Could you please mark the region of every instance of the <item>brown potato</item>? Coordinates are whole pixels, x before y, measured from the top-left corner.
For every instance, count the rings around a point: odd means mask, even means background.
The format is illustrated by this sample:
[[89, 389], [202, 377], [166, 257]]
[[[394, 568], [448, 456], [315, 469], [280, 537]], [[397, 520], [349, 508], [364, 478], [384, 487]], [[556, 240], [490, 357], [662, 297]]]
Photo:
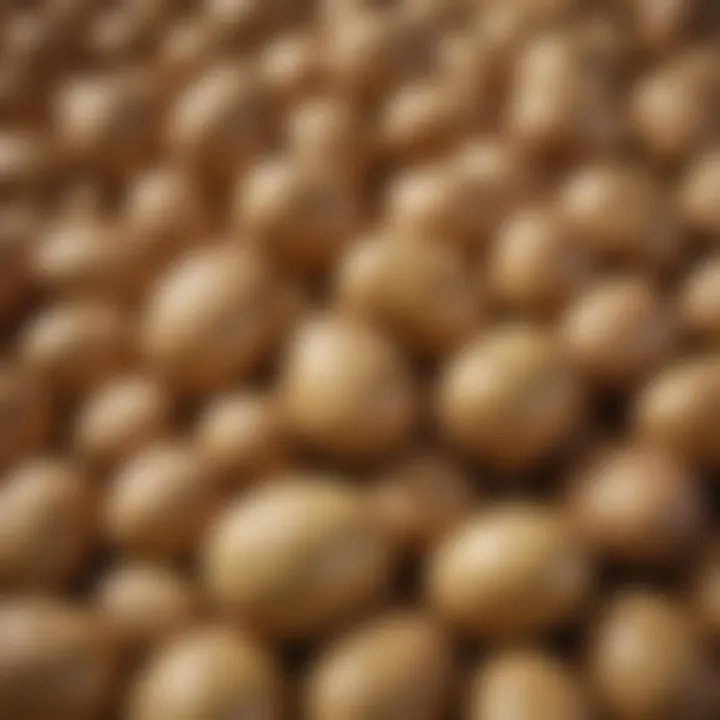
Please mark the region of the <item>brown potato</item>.
[[256, 73], [250, 68], [238, 63], [216, 62], [186, 86], [176, 98], [168, 118], [164, 136], [170, 153], [181, 162], [186, 163], [200, 172], [228, 179], [240, 171], [267, 146], [272, 111], [267, 93]]
[[720, 81], [717, 48], [696, 46], [683, 53], [672, 55], [639, 80], [630, 101], [630, 113], [636, 135], [647, 151], [662, 162], [675, 163], [711, 145], [715, 138]]
[[493, 295], [503, 306], [524, 316], [534, 316], [554, 313], [574, 297], [593, 275], [593, 255], [577, 239], [564, 219], [554, 208], [542, 205], [526, 206], [512, 214], [499, 230], [487, 261], [488, 281]]
[[104, 466], [115, 464], [141, 448], [166, 434], [170, 427], [173, 401], [164, 385], [148, 375], [128, 375], [114, 379], [98, 388], [88, 399], [77, 415], [75, 427], [75, 444], [80, 453], [92, 462]]
[[31, 206], [19, 205], [15, 206], [7, 204], [0, 218], [0, 328], [6, 321], [14, 319], [24, 309], [24, 305], [30, 297], [33, 289], [32, 256], [31, 250], [36, 243], [40, 224], [37, 214]]
[[158, 119], [154, 80], [151, 73], [133, 71], [113, 73], [102, 72], [74, 77], [61, 88], [53, 111], [60, 149], [72, 164], [105, 174], [126, 176], [141, 168], [153, 151], [157, 141]]
[[305, 273], [316, 273], [325, 271], [354, 231], [357, 219], [355, 188], [341, 175], [320, 166], [311, 168], [288, 158], [268, 160], [253, 168], [238, 186], [236, 196], [236, 218], [238, 227], [248, 233], [261, 249], [288, 269]]
[[196, 430], [196, 440], [199, 450], [210, 463], [232, 477], [234, 481], [251, 482], [285, 465], [289, 459], [287, 426], [276, 398], [258, 393], [248, 392], [238, 392], [220, 396], [209, 403], [200, 417]]
[[323, 652], [311, 672], [306, 691], [307, 719], [312, 720], [374, 720], [380, 716], [400, 720], [437, 720], [446, 714], [452, 670], [452, 659], [448, 640], [429, 619], [414, 613], [395, 613], [366, 624], [333, 644]]
[[394, 537], [398, 546], [414, 552], [425, 550], [450, 531], [476, 510], [475, 503], [476, 495], [470, 479], [450, 458], [438, 452], [416, 452], [397, 463], [391, 468], [382, 472], [370, 489], [370, 498], [379, 516]]
[[380, 236], [360, 242], [350, 249], [337, 268], [337, 294], [340, 305], [360, 317], [376, 323], [399, 339], [410, 351], [432, 357], [441, 357], [454, 350], [470, 337], [479, 321], [480, 312], [467, 268], [460, 257], [450, 248], [434, 244], [419, 249], [416, 243], [400, 238]]
[[278, 669], [269, 653], [233, 629], [222, 626], [210, 626], [188, 631], [157, 651], [131, 687], [125, 717], [129, 720], [158, 720], [162, 718], [182, 718], [186, 720], [207, 720], [214, 718], [258, 716], [268, 720], [278, 720], [282, 717], [281, 684]]
[[83, 396], [114, 376], [126, 370], [132, 359], [134, 348], [134, 337], [127, 313], [116, 306], [100, 301], [78, 299], [64, 301], [44, 307], [25, 328], [19, 347], [20, 356], [29, 369], [45, 380], [52, 389], [65, 396], [72, 397]]
[[498, 326], [457, 353], [444, 368], [440, 380], [438, 408], [442, 429], [449, 439], [475, 457], [503, 470], [519, 470], [532, 466], [554, 452], [569, 438], [580, 418], [581, 393], [576, 376], [550, 335], [533, 326], [513, 324]]
[[590, 709], [579, 681], [570, 670], [553, 657], [542, 652], [533, 650], [507, 650], [496, 653], [476, 671], [472, 684], [468, 720], [502, 720], [508, 716], [516, 720], [580, 720], [589, 717]]
[[27, 461], [6, 474], [0, 487], [0, 585], [5, 591], [58, 590], [75, 575], [88, 555], [95, 528], [96, 497], [86, 477], [72, 462], [48, 458]]
[[256, 631], [278, 638], [303, 637], [327, 630], [348, 619], [379, 596], [389, 579], [390, 551], [388, 540], [365, 500], [354, 490], [316, 476], [297, 474], [280, 477], [243, 497], [226, 510], [213, 525], [206, 540], [203, 556], [204, 574], [209, 592], [225, 610]]
[[430, 557], [426, 582], [428, 600], [441, 616], [468, 633], [486, 639], [522, 638], [567, 622], [577, 615], [589, 591], [592, 572], [589, 560], [570, 525], [559, 513], [544, 507], [519, 502], [496, 507], [481, 514], [445, 537]]
[[670, 305], [645, 278], [634, 276], [614, 276], [596, 283], [567, 308], [560, 325], [560, 339], [568, 355], [591, 382], [607, 389], [632, 387], [657, 371], [672, 355], [676, 348], [677, 323]]
[[13, 598], [0, 601], [0, 706], [8, 717], [26, 720], [93, 720], [104, 715], [114, 673], [112, 648], [106, 633], [96, 619], [86, 612], [59, 601], [46, 599]]
[[396, 448], [409, 435], [415, 414], [414, 393], [408, 371], [393, 345], [383, 336], [355, 322], [334, 317], [310, 319], [295, 333], [286, 356], [281, 384], [281, 402], [291, 430], [303, 442], [327, 454], [339, 456], [360, 458], [380, 455]]
[[709, 234], [716, 239], [720, 232], [720, 151], [716, 150], [702, 154], [692, 162], [681, 185], [679, 199], [684, 219], [692, 229]]
[[193, 448], [179, 443], [166, 441], [151, 445], [128, 458], [116, 474], [105, 498], [104, 515], [105, 532], [112, 543], [128, 554], [153, 559], [173, 558], [191, 552], [209, 522], [220, 507], [223, 496], [222, 487], [214, 471]]
[[688, 271], [678, 297], [678, 312], [683, 328], [691, 338], [695, 339], [702, 343], [715, 347], [720, 345], [720, 256], [714, 255], [705, 258]]
[[682, 609], [663, 596], [643, 591], [626, 591], [615, 596], [596, 628], [596, 635], [590, 653], [590, 667], [596, 692], [601, 703], [613, 716], [627, 720], [643, 720], [680, 717], [689, 718], [697, 717], [702, 670], [702, 659], [699, 645], [688, 618], [683, 614]]
[[93, 606], [115, 634], [119, 643], [132, 651], [145, 651], [153, 649], [167, 639], [179, 633], [198, 617], [200, 606], [199, 594], [194, 586], [180, 575], [162, 566], [130, 561], [122, 563], [114, 567], [100, 579], [93, 596]]
[[288, 319], [288, 309], [283, 288], [272, 269], [253, 252], [242, 246], [227, 244], [213, 247], [197, 249], [180, 258], [159, 280], [150, 298], [143, 320], [143, 342], [147, 358], [178, 389], [194, 392], [216, 389], [245, 376], [265, 361], [284, 332]]
[[680, 560], [700, 537], [706, 515], [698, 481], [685, 467], [663, 451], [638, 447], [626, 447], [607, 451], [595, 456], [574, 478], [570, 487], [569, 509], [580, 535], [598, 555], [624, 562], [644, 564]]
[[648, 382], [637, 398], [634, 409], [634, 421], [637, 434], [642, 438], [674, 452], [695, 464], [717, 467], [720, 463], [720, 446], [717, 441], [717, 430], [720, 425], [720, 357], [710, 355], [686, 360], [664, 370]]
[[560, 189], [558, 200], [561, 212], [580, 241], [586, 243], [603, 258], [628, 266], [634, 266], [643, 271], [666, 267], [677, 258], [680, 240], [671, 200], [667, 196], [661, 184], [643, 167], [621, 163], [604, 162], [581, 166], [571, 174]]

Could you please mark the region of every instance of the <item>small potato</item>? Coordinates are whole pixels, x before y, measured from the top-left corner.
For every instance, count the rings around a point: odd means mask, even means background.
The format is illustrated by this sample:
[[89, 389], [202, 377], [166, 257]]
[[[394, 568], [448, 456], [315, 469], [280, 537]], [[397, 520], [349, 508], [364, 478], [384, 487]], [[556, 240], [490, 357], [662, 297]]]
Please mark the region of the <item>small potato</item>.
[[418, 452], [400, 461], [392, 468], [382, 473], [370, 489], [371, 502], [395, 539], [398, 546], [414, 552], [426, 549], [464, 520], [469, 514], [475, 511], [475, 493], [470, 478], [449, 458], [439, 453]]
[[157, 143], [158, 112], [152, 75], [135, 71], [115, 74], [101, 73], [74, 77], [60, 89], [54, 109], [54, 118], [60, 150], [67, 156], [69, 162], [105, 175], [126, 177], [144, 165]]
[[111, 542], [129, 554], [143, 557], [163, 559], [181, 556], [192, 551], [208, 523], [219, 508], [223, 495], [222, 488], [214, 472], [193, 448], [176, 443], [163, 441], [152, 445], [131, 456], [120, 468], [113, 480], [105, 499], [104, 516], [105, 530]]
[[325, 631], [348, 619], [375, 599], [385, 588], [390, 572], [390, 546], [369, 506], [358, 492], [324, 478], [300, 474], [282, 476], [244, 496], [223, 513], [211, 528], [204, 546], [203, 560], [204, 574], [209, 592], [225, 610], [257, 632], [280, 638], [304, 637]]
[[102, 302], [79, 299], [64, 301], [54, 305], [47, 306], [36, 315], [26, 327], [20, 341], [19, 351], [21, 357], [28, 367], [60, 394], [71, 398], [85, 395], [115, 375], [125, 370], [131, 361], [134, 349], [134, 338], [127, 314], [116, 306]]
[[486, 639], [522, 638], [563, 624], [576, 616], [588, 594], [592, 572], [589, 560], [570, 525], [560, 514], [541, 506], [514, 503], [500, 506], [481, 514], [445, 537], [429, 559], [426, 588], [429, 601], [441, 616], [468, 633]]
[[593, 274], [593, 257], [586, 247], [579, 243], [567, 223], [554, 208], [540, 205], [522, 208], [511, 215], [499, 230], [487, 261], [490, 291], [503, 306], [524, 316], [535, 316], [554, 313], [575, 296]]
[[698, 45], [686, 51], [673, 54], [664, 62], [656, 66], [638, 81], [630, 101], [630, 114], [636, 135], [646, 150], [658, 160], [667, 163], [677, 163], [710, 146], [716, 138], [716, 126], [720, 88], [720, 79], [717, 48]]
[[59, 589], [77, 573], [88, 554], [95, 524], [96, 499], [87, 478], [70, 462], [46, 458], [28, 461], [7, 473], [0, 485], [0, 587], [6, 591], [45, 590]]
[[329, 455], [359, 458], [381, 455], [398, 447], [407, 436], [414, 421], [415, 405], [414, 392], [407, 368], [393, 345], [381, 335], [355, 322], [334, 317], [325, 317], [307, 321], [294, 335], [286, 356], [281, 381], [281, 400], [291, 430], [301, 441]]
[[283, 289], [271, 268], [254, 253], [244, 247], [228, 244], [194, 250], [178, 260], [159, 280], [150, 298], [143, 320], [143, 341], [146, 357], [178, 390], [193, 392], [216, 389], [245, 376], [265, 361], [281, 337], [288, 321], [288, 307]]
[[560, 326], [560, 340], [568, 355], [591, 382], [607, 389], [626, 389], [634, 386], [658, 370], [672, 355], [676, 347], [677, 323], [670, 306], [645, 278], [631, 276], [623, 277], [615, 276], [593, 285], [567, 308]]
[[35, 453], [42, 447], [50, 434], [53, 416], [50, 400], [47, 390], [23, 365], [0, 360], [0, 468], [10, 467], [14, 463]]
[[676, 260], [680, 244], [680, 235], [676, 226], [672, 203], [657, 180], [642, 167], [627, 164], [606, 162], [581, 166], [571, 174], [560, 189], [558, 200], [560, 211], [580, 241], [587, 244], [601, 257], [626, 266], [636, 267], [641, 270], [663, 269]]
[[412, 352], [431, 357], [443, 356], [454, 350], [470, 337], [479, 321], [480, 310], [475, 301], [475, 296], [468, 270], [461, 257], [446, 246], [430, 244], [419, 249], [416, 243], [395, 237], [380, 237], [363, 241], [351, 248], [343, 259], [337, 271], [337, 293], [340, 305], [360, 317], [379, 325], [399, 339]]
[[504, 720], [511, 717], [515, 720], [582, 720], [590, 717], [590, 710], [579, 681], [568, 668], [551, 656], [539, 651], [529, 650], [507, 650], [496, 653], [478, 669], [472, 682], [468, 720]]
[[243, 178], [236, 191], [236, 220], [239, 228], [250, 235], [260, 249], [291, 271], [314, 274], [325, 272], [356, 227], [358, 207], [355, 189], [350, 180], [323, 166], [308, 167], [293, 159], [282, 158], [268, 160], [255, 167]]
[[532, 326], [513, 324], [498, 327], [461, 350], [446, 365], [440, 378], [438, 408], [441, 427], [449, 439], [471, 455], [502, 470], [519, 470], [533, 466], [557, 450], [571, 435], [580, 418], [581, 391], [576, 376], [551, 336]]
[[[570, 156], [584, 152], [602, 152], [617, 145], [622, 136], [621, 107], [614, 97], [612, 81], [580, 33], [556, 28], [537, 33], [520, 49], [514, 63], [505, 118], [505, 127], [510, 140], [525, 151], [542, 156]], [[525, 11], [520, 8], [518, 16]]]
[[596, 693], [603, 707], [615, 717], [625, 720], [644, 720], [681, 717], [686, 718], [701, 717], [697, 714], [702, 673], [702, 656], [698, 642], [688, 618], [683, 614], [682, 609], [663, 596], [643, 591], [626, 591], [615, 596], [595, 629], [595, 636], [590, 653], [590, 670]]
[[711, 541], [707, 550], [701, 553], [700, 561], [695, 573], [691, 589], [691, 599], [696, 617], [702, 630], [714, 645], [720, 645], [720, 542], [716, 536]]
[[89, 614], [62, 602], [48, 599], [13, 598], [0, 601], [0, 706], [4, 715], [19, 720], [94, 720], [105, 715], [109, 691], [114, 675], [114, 660], [110, 642], [101, 625]]
[[381, 8], [377, 12], [372, 9], [362, 9], [347, 16], [327, 22], [322, 39], [324, 51], [323, 56], [323, 70], [338, 93], [359, 101], [372, 102], [391, 92], [402, 83], [427, 75], [434, 65], [436, 58], [436, 36], [432, 26], [405, 13], [384, 13]]
[[710, 355], [683, 361], [664, 370], [649, 381], [637, 398], [634, 409], [634, 421], [637, 435], [659, 447], [666, 448], [694, 464], [720, 467], [720, 446], [717, 441], [720, 424], [720, 356]]
[[691, 228], [697, 231], [709, 234], [717, 242], [720, 235], [720, 149], [702, 154], [692, 162], [681, 185], [679, 199], [684, 219]]
[[465, 98], [449, 84], [439, 80], [423, 80], [401, 88], [390, 96], [381, 112], [378, 131], [380, 144], [392, 156], [410, 162], [436, 157], [449, 150], [466, 128]]
[[333, 96], [320, 96], [295, 105], [288, 117], [286, 131], [288, 147], [295, 163], [305, 167], [321, 166], [340, 176], [353, 186], [362, 181], [372, 159], [373, 149], [369, 132], [351, 104]]
[[210, 402], [200, 417], [196, 432], [196, 441], [200, 451], [212, 465], [242, 482], [252, 481], [282, 466], [288, 461], [287, 438], [287, 428], [276, 398], [248, 391], [223, 395]]
[[197, 617], [200, 604], [197, 590], [180, 575], [164, 567], [141, 562], [126, 562], [113, 568], [100, 579], [93, 598], [94, 607], [116, 635], [119, 642], [132, 651], [145, 651], [154, 648], [167, 639], [179, 633]]
[[312, 32], [300, 31], [280, 35], [273, 39], [263, 48], [259, 61], [263, 82], [269, 87], [271, 92], [283, 105], [291, 107], [311, 94], [321, 86], [320, 59], [320, 49]]
[[208, 233], [210, 224], [209, 211], [202, 189], [195, 180], [181, 169], [170, 165], [161, 165], [148, 171], [134, 179], [125, 201], [123, 230], [128, 236], [124, 241], [133, 247], [135, 254], [140, 260], [135, 271], [152, 278], [152, 272], [162, 267], [186, 248], [201, 239]]
[[143, 263], [135, 249], [118, 226], [96, 208], [78, 207], [73, 206], [48, 226], [33, 249], [32, 266], [33, 277], [38, 287], [54, 296], [61, 298], [103, 298], [122, 301], [132, 297], [136, 286], [135, 271]]
[[165, 131], [165, 140], [171, 155], [181, 163], [187, 164], [203, 174], [227, 179], [242, 171], [254, 157], [267, 146], [272, 114], [267, 94], [255, 72], [242, 64], [222, 62], [208, 68], [179, 94], [170, 110]]
[[678, 312], [682, 326], [689, 336], [701, 343], [716, 347], [720, 345], [720, 256], [714, 255], [706, 258], [690, 269], [680, 290], [678, 298]]
[[570, 488], [569, 509], [580, 535], [598, 555], [629, 564], [652, 564], [679, 560], [698, 539], [704, 525], [705, 513], [698, 479], [672, 457], [661, 450], [629, 447], [605, 452], [594, 458], [575, 476]]
[[380, 717], [402, 720], [437, 720], [446, 714], [452, 670], [451, 650], [448, 640], [430, 620], [413, 613], [396, 613], [371, 622], [336, 642], [323, 652], [311, 672], [306, 693], [307, 720], [375, 720]]
[[388, 182], [385, 200], [385, 210], [391, 231], [409, 237], [463, 249], [468, 247], [469, 239], [464, 233], [465, 228], [461, 191], [462, 187], [458, 178], [441, 164], [429, 164], [402, 170]]
[[152, 377], [144, 375], [128, 375], [114, 379], [98, 388], [89, 398], [78, 414], [75, 427], [75, 444], [80, 453], [92, 462], [102, 466], [113, 465], [147, 444], [165, 435], [171, 425], [172, 400], [166, 388]]
[[210, 626], [188, 631], [160, 649], [150, 660], [131, 687], [125, 717], [129, 720], [158, 720], [162, 719], [205, 720], [224, 718], [261, 718], [265, 720], [279, 720], [283, 717], [281, 707], [281, 684], [278, 671], [270, 654], [234, 630], [223, 626]]

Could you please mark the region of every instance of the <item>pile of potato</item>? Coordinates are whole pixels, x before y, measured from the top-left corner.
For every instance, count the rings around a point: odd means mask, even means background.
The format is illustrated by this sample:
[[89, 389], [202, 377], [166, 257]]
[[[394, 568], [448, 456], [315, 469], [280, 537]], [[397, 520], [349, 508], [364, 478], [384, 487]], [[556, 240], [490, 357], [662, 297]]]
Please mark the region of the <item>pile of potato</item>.
[[0, 720], [712, 720], [720, 715], [720, 4], [715, 0], [4, 0], [0, 10]]

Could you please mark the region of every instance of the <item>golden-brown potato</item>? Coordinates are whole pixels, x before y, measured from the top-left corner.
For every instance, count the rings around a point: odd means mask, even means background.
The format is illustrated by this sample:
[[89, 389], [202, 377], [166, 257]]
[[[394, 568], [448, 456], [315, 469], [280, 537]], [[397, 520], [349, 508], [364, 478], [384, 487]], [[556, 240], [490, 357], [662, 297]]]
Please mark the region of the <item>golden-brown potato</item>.
[[181, 257], [159, 280], [150, 298], [143, 321], [143, 341], [147, 358], [179, 390], [198, 391], [218, 388], [245, 376], [265, 361], [284, 332], [288, 319], [284, 290], [272, 269], [252, 251], [239, 245], [226, 244], [218, 246], [196, 249]]
[[91, 542], [94, 538], [96, 498], [87, 478], [72, 462], [48, 458], [37, 458], [17, 466], [3, 477], [0, 490], [0, 586], [6, 591], [58, 590], [78, 572], [89, 553]]
[[645, 278], [636, 276], [616, 276], [600, 281], [586, 290], [565, 312], [560, 325], [560, 340], [568, 355], [590, 381], [607, 389], [632, 387], [658, 370], [672, 355], [676, 347], [677, 324], [671, 306]]
[[682, 327], [690, 337], [700, 342], [714, 347], [720, 344], [720, 256], [715, 255], [706, 257], [689, 269], [678, 295], [678, 313]]
[[374, 720], [380, 716], [400, 720], [438, 720], [447, 710], [452, 668], [451, 654], [448, 640], [432, 621], [415, 613], [395, 613], [370, 622], [334, 643], [322, 653], [310, 675], [306, 692], [307, 720]]
[[251, 482], [287, 464], [289, 460], [288, 439], [288, 430], [277, 398], [259, 393], [247, 392], [237, 392], [219, 396], [208, 405], [200, 416], [196, 430], [196, 440], [199, 450], [210, 464], [232, 477], [235, 482]]
[[325, 631], [350, 618], [379, 596], [389, 579], [391, 553], [388, 539], [366, 501], [359, 492], [327, 479], [301, 473], [284, 476], [253, 490], [230, 506], [212, 526], [206, 540], [203, 556], [204, 574], [209, 592], [227, 612], [255, 631], [279, 638], [303, 637]]
[[147, 444], [161, 438], [170, 429], [173, 401], [164, 385], [148, 375], [127, 375], [112, 380], [98, 388], [88, 399], [77, 415], [75, 427], [75, 444], [78, 451], [91, 462], [103, 466], [115, 464]]
[[258, 717], [269, 720], [280, 720], [282, 716], [281, 683], [278, 669], [269, 653], [234, 629], [221, 626], [210, 626], [188, 631], [158, 650], [131, 687], [125, 716], [130, 720], [158, 720], [162, 718], [182, 718], [186, 720], [208, 720], [212, 718], [243, 717]]
[[491, 655], [490, 659], [477, 670], [472, 682], [468, 720], [503, 720], [510, 712], [514, 720], [577, 720], [588, 716], [589, 706], [578, 678], [560, 662], [551, 656], [539, 651], [529, 650], [506, 650]]
[[98, 621], [87, 612], [59, 601], [18, 597], [0, 602], [0, 706], [8, 717], [26, 720], [94, 720], [104, 716], [113, 675], [113, 653], [107, 634]]
[[525, 206], [511, 215], [500, 229], [491, 248], [488, 263], [488, 281], [493, 295], [503, 306], [524, 316], [539, 316], [557, 311], [576, 295], [592, 276], [593, 258], [587, 247], [580, 244], [564, 218], [552, 206]]
[[349, 250], [338, 267], [337, 292], [340, 305], [359, 317], [375, 323], [399, 339], [412, 352], [431, 357], [441, 357], [453, 351], [470, 337], [479, 323], [479, 309], [467, 268], [459, 255], [444, 245], [429, 244], [421, 249], [412, 241], [401, 238], [380, 236], [359, 242]]
[[20, 356], [29, 369], [45, 380], [52, 389], [65, 396], [72, 397], [83, 396], [115, 375], [124, 371], [132, 360], [134, 349], [133, 329], [125, 312], [116, 306], [100, 301], [81, 299], [70, 299], [43, 308], [26, 326], [19, 347]]
[[131, 561], [122, 563], [110, 569], [99, 581], [93, 595], [93, 606], [115, 635], [119, 643], [130, 651], [142, 651], [152, 650], [164, 641], [178, 634], [195, 620], [199, 614], [200, 600], [198, 590], [179, 574], [163, 566]]
[[415, 413], [414, 392], [407, 368], [392, 343], [383, 336], [354, 321], [331, 316], [308, 320], [294, 335], [286, 355], [281, 384], [281, 402], [291, 430], [301, 441], [324, 453], [340, 457], [359, 458], [381, 455], [392, 450], [405, 440], [411, 430]]
[[598, 555], [623, 562], [646, 564], [678, 560], [693, 547], [702, 532], [706, 515], [698, 481], [685, 467], [664, 451], [639, 447], [610, 449], [594, 457], [577, 474], [570, 485], [569, 508], [579, 534]]
[[702, 668], [701, 651], [689, 619], [677, 605], [663, 596], [645, 591], [625, 591], [615, 596], [595, 629], [595, 636], [590, 653], [590, 667], [595, 690], [602, 706], [614, 716], [626, 720], [644, 720], [677, 717], [697, 717]]
[[236, 196], [236, 220], [239, 228], [249, 233], [259, 248], [290, 270], [314, 273], [325, 271], [354, 231], [357, 219], [357, 200], [354, 187], [347, 178], [319, 165], [312, 168], [287, 158], [267, 160], [251, 170], [238, 186]]
[[576, 534], [562, 514], [547, 508], [519, 502], [499, 506], [482, 513], [446, 536], [430, 557], [427, 575], [427, 599], [441, 616], [467, 633], [486, 639], [521, 638], [564, 624], [577, 616], [590, 588], [592, 568]]
[[165, 559], [184, 555], [193, 551], [204, 530], [221, 505], [223, 489], [215, 472], [193, 448], [176, 442], [165, 441], [154, 444], [129, 457], [117, 472], [106, 495], [103, 516], [105, 531], [110, 541], [124, 552], [139, 557]]
[[464, 348], [450, 360], [443, 370], [440, 380], [438, 409], [441, 425], [448, 438], [471, 455], [503, 470], [520, 470], [532, 466], [554, 452], [570, 437], [580, 418], [581, 390], [574, 372], [551, 336], [535, 326], [512, 324], [499, 326]]
[[720, 425], [720, 357], [710, 355], [685, 360], [660, 372], [648, 382], [637, 398], [634, 409], [634, 420], [636, 431], [640, 437], [669, 450], [695, 464], [717, 467], [720, 462], [720, 446], [717, 441], [717, 430]]
[[416, 452], [381, 473], [370, 489], [370, 497], [375, 509], [399, 546], [414, 552], [425, 550], [463, 521], [476, 510], [475, 504], [476, 494], [469, 477], [449, 458], [439, 452]]

